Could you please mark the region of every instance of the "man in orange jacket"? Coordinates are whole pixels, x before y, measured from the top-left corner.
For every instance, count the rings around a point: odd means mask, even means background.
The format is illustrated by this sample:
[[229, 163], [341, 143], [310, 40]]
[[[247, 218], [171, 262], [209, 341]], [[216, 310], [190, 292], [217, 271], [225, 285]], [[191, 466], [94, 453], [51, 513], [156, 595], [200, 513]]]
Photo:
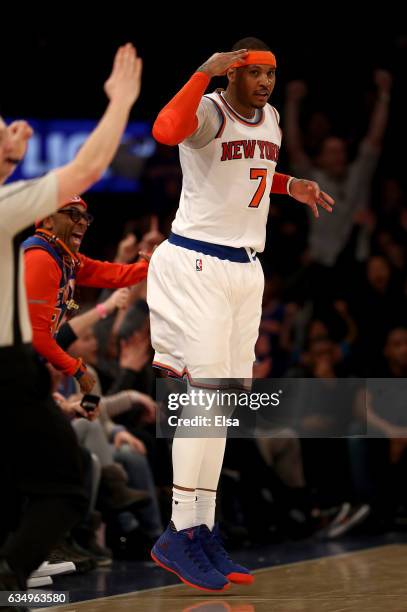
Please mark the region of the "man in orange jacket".
[[[134, 285], [145, 279], [147, 275], [148, 262], [144, 260], [128, 265], [93, 260], [79, 253], [81, 242], [93, 218], [87, 211], [87, 206], [83, 199], [75, 195], [60, 209], [54, 214], [36, 223], [36, 232], [23, 243], [25, 262], [25, 281], [31, 322], [33, 330], [33, 346], [40, 355], [57, 369], [78, 379], [81, 389], [85, 393], [90, 392], [95, 381], [81, 360], [70, 356], [56, 343], [55, 336], [62, 322], [79, 307], [74, 300], [75, 285], [114, 289]], [[107, 314], [100, 312], [102, 318]], [[103, 305], [97, 305], [102, 311]]]

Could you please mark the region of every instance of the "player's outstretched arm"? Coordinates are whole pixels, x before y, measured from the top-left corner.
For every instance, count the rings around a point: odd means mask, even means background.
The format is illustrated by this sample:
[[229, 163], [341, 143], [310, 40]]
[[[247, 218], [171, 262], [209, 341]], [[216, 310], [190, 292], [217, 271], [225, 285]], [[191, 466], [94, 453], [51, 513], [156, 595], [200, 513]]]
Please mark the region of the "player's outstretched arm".
[[177, 145], [194, 133], [198, 126], [197, 110], [202, 97], [212, 77], [224, 74], [228, 67], [246, 57], [247, 49], [224, 53], [215, 53], [202, 65], [198, 69], [184, 86], [160, 112], [153, 126], [153, 136], [158, 142], [168, 145]]

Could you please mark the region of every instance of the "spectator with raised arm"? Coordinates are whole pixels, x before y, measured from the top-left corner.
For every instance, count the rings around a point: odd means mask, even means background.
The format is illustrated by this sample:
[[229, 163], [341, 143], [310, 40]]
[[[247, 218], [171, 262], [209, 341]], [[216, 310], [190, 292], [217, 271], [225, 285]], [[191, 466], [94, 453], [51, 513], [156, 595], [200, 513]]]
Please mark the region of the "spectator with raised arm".
[[286, 147], [293, 172], [324, 184], [336, 201], [336, 214], [324, 216], [322, 222], [316, 223], [311, 219], [309, 242], [311, 260], [324, 267], [330, 268], [334, 266], [340, 254], [346, 245], [354, 225], [356, 212], [368, 207], [372, 179], [376, 169], [388, 120], [392, 81], [392, 76], [386, 70], [375, 70], [374, 77], [377, 93], [376, 101], [371, 115], [367, 132], [359, 147], [357, 155], [353, 162], [349, 162], [346, 140], [332, 135], [322, 141], [319, 153], [313, 160], [305, 152], [300, 126], [300, 117], [301, 103], [307, 93], [306, 84], [302, 81], [293, 81], [287, 85], [285, 112], [285, 124], [284, 128]]

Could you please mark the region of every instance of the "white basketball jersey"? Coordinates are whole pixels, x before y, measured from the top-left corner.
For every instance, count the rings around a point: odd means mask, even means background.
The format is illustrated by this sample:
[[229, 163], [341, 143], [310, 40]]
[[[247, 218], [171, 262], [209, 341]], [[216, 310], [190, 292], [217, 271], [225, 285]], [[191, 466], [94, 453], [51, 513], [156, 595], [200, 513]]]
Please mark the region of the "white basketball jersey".
[[179, 207], [172, 228], [174, 233], [190, 238], [233, 247], [249, 247], [259, 252], [264, 251], [270, 192], [281, 143], [281, 131], [278, 124], [278, 115], [274, 108], [268, 104], [261, 110], [259, 120], [255, 123], [247, 122], [231, 108], [218, 91], [205, 96], [215, 105], [222, 121], [217, 136], [201, 149], [192, 148], [183, 143], [179, 145], [180, 159], [183, 175], [183, 184]]

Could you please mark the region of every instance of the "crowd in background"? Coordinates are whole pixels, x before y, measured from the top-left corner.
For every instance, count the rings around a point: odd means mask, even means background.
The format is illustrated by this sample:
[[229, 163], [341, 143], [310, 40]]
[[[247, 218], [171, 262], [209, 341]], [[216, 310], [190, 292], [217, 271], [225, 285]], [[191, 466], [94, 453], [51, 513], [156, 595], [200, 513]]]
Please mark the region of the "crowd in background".
[[[223, 531], [237, 543], [255, 543], [302, 537], [336, 538], [356, 529], [378, 532], [401, 528], [407, 516], [406, 481], [407, 440], [402, 388], [387, 385], [385, 401], [379, 401], [366, 382], [373, 378], [404, 378], [407, 374], [406, 246], [407, 208], [403, 179], [380, 162], [392, 105], [392, 77], [387, 71], [376, 70], [367, 107], [366, 134], [356, 143], [353, 138], [355, 129], [349, 116], [349, 133], [338, 131], [333, 118], [320, 111], [303, 110], [308, 88], [304, 80], [288, 83], [282, 108], [283, 150], [278, 170], [315, 180], [337, 200], [334, 213], [313, 220], [306, 208], [284, 196], [271, 196], [266, 250], [261, 256], [265, 277], [263, 313], [256, 350], [253, 379], [286, 378], [357, 379], [360, 384], [336, 406], [333, 392], [315, 407], [305, 394], [303, 411], [278, 437], [229, 440], [226, 453], [218, 512]], [[81, 308], [59, 333], [58, 340], [73, 357], [82, 357], [96, 380], [95, 393], [102, 398], [91, 419], [81, 408], [79, 388], [73, 379], [62, 375], [51, 368], [56, 402], [69, 418], [88, 459], [90, 509], [87, 519], [60, 543], [52, 558], [73, 560], [82, 571], [111, 562], [111, 558], [144, 559], [169, 517], [172, 481], [170, 440], [155, 438], [155, 420], [158, 414], [146, 298], [146, 280], [130, 289], [79, 292]], [[141, 194], [147, 214], [128, 219], [118, 244], [103, 244], [100, 254], [94, 238], [93, 254], [101, 259], [108, 251], [120, 263], [134, 262], [140, 251], [150, 251], [168, 236], [181, 189], [181, 176], [176, 149], [159, 145], [141, 174]], [[104, 304], [102, 318], [95, 304]], [[100, 538], [102, 521], [105, 526], [104, 541]]]

